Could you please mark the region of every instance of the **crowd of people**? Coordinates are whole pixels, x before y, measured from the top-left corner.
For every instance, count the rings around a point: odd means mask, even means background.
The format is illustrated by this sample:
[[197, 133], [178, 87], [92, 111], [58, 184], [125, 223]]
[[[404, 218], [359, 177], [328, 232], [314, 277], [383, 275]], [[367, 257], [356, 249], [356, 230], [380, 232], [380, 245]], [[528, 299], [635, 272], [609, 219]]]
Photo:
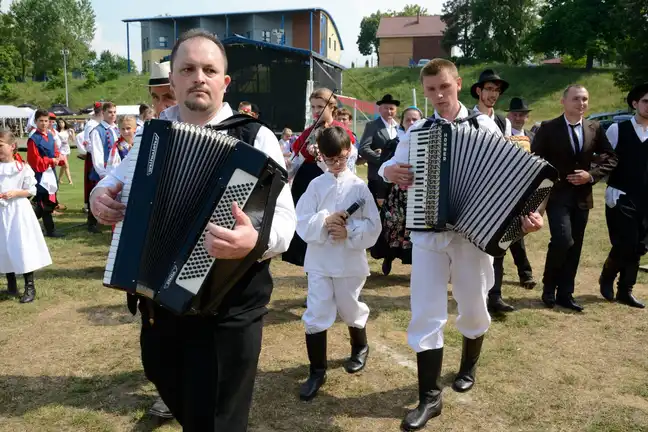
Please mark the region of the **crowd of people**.
[[[582, 85], [569, 85], [562, 96], [563, 115], [542, 124], [535, 136], [524, 128], [531, 108], [523, 98], [511, 98], [506, 118], [494, 112], [495, 103], [511, 86], [493, 70], [485, 70], [470, 88], [476, 106], [468, 108], [457, 99], [463, 83], [453, 62], [436, 58], [423, 67], [420, 76], [424, 94], [434, 107], [434, 115], [427, 120], [415, 105], [398, 114], [400, 102], [387, 93], [378, 103], [380, 117], [368, 124], [359, 140], [349, 128], [351, 113], [340, 107], [333, 91], [320, 87], [309, 96], [314, 123], [297, 136], [286, 128], [279, 139], [262, 125], [249, 143], [288, 169], [289, 179], [277, 201], [269, 244], [262, 260], [253, 265], [214, 314], [178, 317], [149, 299], [128, 293], [128, 310], [141, 314], [141, 354], [146, 377], [155, 384], [160, 396], [149, 412], [163, 418], [176, 418], [187, 431], [246, 431], [261, 345], [263, 320], [273, 287], [268, 259], [281, 255], [282, 260], [304, 268], [308, 283], [306, 310], [302, 317], [310, 372], [299, 393], [302, 401], [312, 400], [327, 380], [327, 332], [339, 314], [349, 330], [350, 354], [343, 366], [349, 374], [364, 370], [371, 351], [366, 328], [371, 309], [359, 296], [370, 273], [366, 253], [383, 260], [382, 272], [389, 276], [394, 259], [411, 266], [411, 319], [407, 332], [408, 343], [417, 356], [419, 404], [402, 419], [403, 430], [419, 430], [442, 411], [441, 373], [447, 310], [447, 286], [450, 282], [459, 313], [455, 324], [463, 337], [462, 359], [452, 386], [456, 392], [467, 392], [475, 385], [476, 369], [492, 314], [514, 311], [502, 298], [503, 258], [490, 256], [453, 231], [407, 231], [406, 226], [407, 190], [413, 179], [409, 157], [410, 132], [433, 121], [452, 122], [508, 138], [511, 142], [546, 159], [559, 171], [559, 180], [548, 198], [546, 213], [551, 236], [542, 282], [541, 300], [548, 307], [560, 306], [579, 312], [583, 310], [573, 296], [588, 212], [593, 206], [592, 185], [607, 177], [606, 216], [612, 248], [600, 274], [600, 292], [605, 299], [643, 309], [644, 305], [632, 295], [640, 258], [646, 252], [648, 153], [642, 145], [648, 140], [648, 84], [637, 85], [626, 97], [636, 116], [605, 131], [596, 123], [584, 119], [590, 96]], [[169, 62], [154, 64], [149, 84], [152, 106], [143, 105], [138, 119], [126, 116], [118, 122], [114, 103], [97, 104], [82, 134], [81, 146], [85, 154], [85, 200], [88, 205], [88, 231], [99, 232], [99, 224], [112, 226], [124, 219], [125, 205], [119, 202], [119, 190], [130, 181], [121, 163], [141, 136], [145, 120], [156, 117], [203, 126], [217, 124], [236, 114], [223, 99], [229, 81], [225, 48], [210, 32], [193, 30], [179, 36]], [[33, 272], [52, 263], [36, 218], [42, 218], [46, 237], [59, 237], [51, 215], [58, 203], [56, 166], [65, 169], [69, 149], [62, 144], [64, 125], [54, 132], [48, 111], [36, 112], [36, 126], [28, 141], [27, 164], [20, 158], [12, 134], [0, 131], [0, 272], [7, 274], [9, 293], [17, 294], [16, 275], [25, 275], [25, 292], [20, 301], [31, 302], [35, 296]], [[216, 259], [243, 259], [256, 245], [258, 234], [243, 211], [234, 207], [234, 229], [209, 229], [204, 248]], [[522, 287], [532, 290], [537, 284], [522, 240], [510, 246]], [[532, 212], [521, 217], [522, 230], [529, 234], [544, 228], [543, 214]], [[259, 110], [253, 103], [242, 102], [237, 112], [259, 118]], [[356, 175], [356, 165], [367, 163], [367, 182]], [[351, 215], [345, 211], [354, 203], [360, 208]], [[613, 282], [619, 277], [615, 296]]]

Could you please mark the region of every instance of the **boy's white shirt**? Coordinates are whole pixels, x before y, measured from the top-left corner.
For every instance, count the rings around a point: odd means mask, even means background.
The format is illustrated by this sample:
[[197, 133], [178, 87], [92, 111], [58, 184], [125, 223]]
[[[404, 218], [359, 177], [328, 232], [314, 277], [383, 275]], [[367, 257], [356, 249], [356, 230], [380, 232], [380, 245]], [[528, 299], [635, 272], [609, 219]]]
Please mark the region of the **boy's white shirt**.
[[[366, 183], [347, 168], [336, 177], [330, 172], [326, 172], [310, 182], [306, 191], [301, 197], [296, 207], [297, 217], [297, 233], [307, 244], [304, 268], [306, 272], [313, 272], [324, 276], [337, 277], [367, 277], [370, 273], [366, 254], [366, 250], [375, 244], [382, 230], [379, 212]], [[347, 238], [343, 240], [332, 240], [324, 222], [328, 216], [336, 212], [345, 210], [362, 197], [365, 201], [364, 206], [355, 212], [347, 221]]]

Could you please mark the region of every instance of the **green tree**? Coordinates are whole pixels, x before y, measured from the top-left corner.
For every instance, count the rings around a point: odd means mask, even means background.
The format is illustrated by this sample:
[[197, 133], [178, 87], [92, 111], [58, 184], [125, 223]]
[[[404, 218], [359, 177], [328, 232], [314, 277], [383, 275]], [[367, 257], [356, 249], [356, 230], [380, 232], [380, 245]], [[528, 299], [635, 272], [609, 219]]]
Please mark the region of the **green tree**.
[[620, 6], [617, 10], [617, 22], [623, 23], [624, 33], [618, 43], [619, 60], [625, 67], [615, 74], [615, 81], [618, 86], [624, 90], [628, 90], [637, 84], [648, 81], [648, 4], [643, 0], [622, 0]]
[[618, 21], [609, 18], [619, 6], [619, 0], [596, 1], [586, 0], [547, 0], [540, 10], [541, 24], [533, 36], [532, 43], [536, 51], [545, 53], [556, 51], [562, 54], [568, 54], [576, 58], [586, 57], [586, 70], [591, 70], [595, 59], [608, 60], [613, 58], [615, 54], [619, 32], [624, 30], [625, 24], [620, 27]]
[[401, 11], [395, 14], [397, 16], [415, 16], [419, 15], [424, 16], [428, 16], [429, 14], [427, 9], [419, 5], [413, 4], [407, 4]]
[[471, 36], [474, 26], [472, 21], [470, 0], [449, 0], [444, 3], [441, 20], [447, 25], [443, 37], [442, 44], [445, 51], [450, 54], [453, 47], [458, 46], [466, 57], [473, 57], [475, 48]]
[[63, 68], [63, 59], [61, 53], [63, 49], [68, 51], [68, 64], [70, 69], [78, 68], [88, 54], [95, 30], [95, 17], [90, 0], [14, 0], [9, 9], [9, 14], [13, 21], [16, 47], [23, 60], [23, 77], [26, 72], [27, 60], [33, 63], [33, 76], [42, 78]]
[[473, 26], [471, 37], [473, 41], [481, 41], [475, 44], [475, 57], [481, 60], [520, 64], [530, 55], [530, 39], [538, 24], [537, 16], [538, 10], [537, 0], [474, 0], [471, 4], [470, 14]]

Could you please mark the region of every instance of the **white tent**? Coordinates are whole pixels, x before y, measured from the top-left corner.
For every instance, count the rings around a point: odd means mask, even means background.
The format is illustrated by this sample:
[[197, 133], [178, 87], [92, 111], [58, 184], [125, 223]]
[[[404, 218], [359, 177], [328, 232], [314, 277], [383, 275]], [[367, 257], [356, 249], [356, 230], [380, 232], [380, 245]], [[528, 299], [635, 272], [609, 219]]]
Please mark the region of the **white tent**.
[[116, 107], [117, 111], [117, 115], [120, 116], [127, 115], [131, 115], [138, 116], [139, 114], [139, 105], [119, 105]]
[[0, 105], [0, 118], [5, 119], [28, 119], [31, 115], [23, 108], [19, 108], [14, 106], [8, 105]]

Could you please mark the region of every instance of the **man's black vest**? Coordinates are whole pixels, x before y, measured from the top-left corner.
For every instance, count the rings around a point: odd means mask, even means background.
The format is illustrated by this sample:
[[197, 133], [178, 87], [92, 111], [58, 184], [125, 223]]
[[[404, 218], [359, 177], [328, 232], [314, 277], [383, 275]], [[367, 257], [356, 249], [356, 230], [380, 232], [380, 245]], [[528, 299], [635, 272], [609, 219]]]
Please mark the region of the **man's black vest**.
[[615, 152], [618, 157], [618, 164], [610, 176], [607, 184], [626, 193], [629, 198], [637, 200], [637, 204], [648, 204], [648, 140], [642, 143], [636, 133], [632, 122], [628, 120], [618, 124], [618, 141], [615, 150]]
[[506, 129], [506, 118], [498, 114], [494, 114], [494, 121], [503, 134], [501, 135], [505, 135]]

